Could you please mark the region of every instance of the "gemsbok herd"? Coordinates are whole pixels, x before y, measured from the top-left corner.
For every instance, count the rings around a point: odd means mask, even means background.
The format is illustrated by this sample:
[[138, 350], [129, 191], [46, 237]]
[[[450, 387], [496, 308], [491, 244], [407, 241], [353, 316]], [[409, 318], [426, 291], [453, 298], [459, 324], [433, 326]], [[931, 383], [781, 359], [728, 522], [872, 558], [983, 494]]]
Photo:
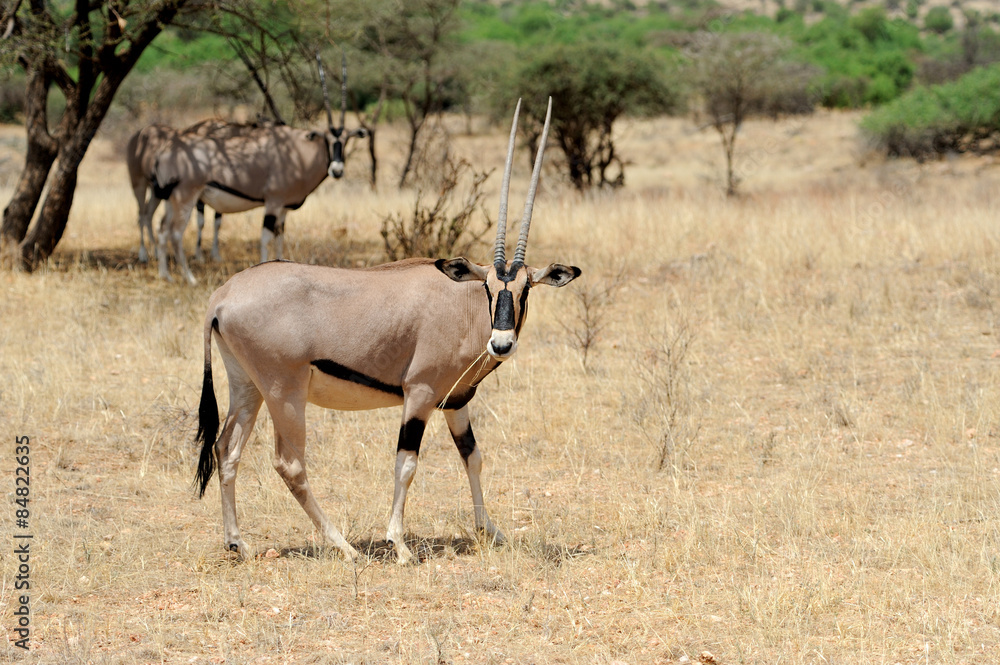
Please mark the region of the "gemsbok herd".
[[152, 245], [152, 216], [161, 202], [166, 202], [166, 211], [160, 224], [156, 246], [159, 277], [171, 280], [167, 265], [168, 250], [172, 247], [177, 268], [190, 284], [197, 283], [188, 266], [181, 240], [193, 209], [198, 208], [198, 233], [195, 258], [200, 259], [205, 203], [215, 210], [215, 235], [212, 248], [212, 259], [219, 260], [218, 236], [222, 215], [265, 207], [260, 246], [262, 263], [269, 259], [269, 246], [273, 240], [275, 258], [282, 259], [284, 222], [287, 211], [297, 209], [327, 176], [338, 180], [344, 173], [345, 146], [350, 138], [365, 136], [365, 129], [345, 130], [346, 100], [346, 65], [343, 70], [340, 121], [339, 127], [334, 125], [321, 64], [327, 120], [325, 131], [308, 131], [274, 123], [239, 124], [213, 120], [203, 121], [179, 131], [164, 125], [151, 125], [131, 136], [126, 148], [126, 158], [133, 191], [139, 204], [140, 262], [149, 261], [144, 239], [148, 233]]
[[[409, 259], [365, 269], [345, 269], [276, 261], [259, 264], [235, 275], [211, 296], [204, 325], [204, 368], [197, 439], [202, 445], [194, 484], [201, 495], [218, 469], [225, 547], [245, 558], [253, 554], [239, 532], [234, 489], [240, 460], [262, 404], [266, 404], [275, 428], [274, 468], [325, 539], [335, 544], [349, 561], [359, 554], [325, 515], [312, 493], [306, 472], [306, 403], [339, 410], [365, 410], [402, 405], [395, 466], [393, 499], [386, 537], [402, 564], [415, 558], [404, 540], [403, 518], [407, 492], [415, 474], [424, 427], [434, 410], [442, 411], [466, 470], [471, 490], [475, 527], [497, 544], [505, 540], [486, 512], [480, 481], [482, 457], [472, 430], [468, 405], [482, 380], [515, 353], [519, 335], [527, 313], [527, 296], [534, 285], [564, 286], [582, 274], [578, 267], [555, 264], [536, 269], [525, 264], [528, 233], [551, 116], [550, 100], [512, 260], [506, 258], [507, 203], [520, 103], [515, 111], [505, 164], [492, 265], [480, 265], [465, 259]], [[229, 382], [229, 411], [221, 423], [213, 384], [212, 345], [215, 339]]]

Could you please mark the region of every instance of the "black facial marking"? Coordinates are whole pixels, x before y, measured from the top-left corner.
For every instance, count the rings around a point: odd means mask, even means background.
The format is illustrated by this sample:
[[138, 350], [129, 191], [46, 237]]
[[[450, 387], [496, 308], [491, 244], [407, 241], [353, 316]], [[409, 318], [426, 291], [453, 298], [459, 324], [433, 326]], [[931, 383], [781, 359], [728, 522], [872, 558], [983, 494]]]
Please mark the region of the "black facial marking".
[[267, 214], [264, 216], [263, 227], [266, 229], [276, 234], [276, 215]]
[[497, 302], [494, 315], [493, 329], [498, 330], [511, 330], [515, 328], [513, 294], [509, 289], [505, 288], [497, 294]]
[[264, 199], [251, 196], [216, 181], [207, 182], [207, 186], [224, 192], [237, 197], [250, 201], [263, 203]]
[[515, 334], [519, 335], [522, 326], [525, 318], [527, 307], [527, 299], [530, 287], [530, 282], [526, 282], [521, 294], [519, 301], [519, 309], [517, 322], [515, 328]]
[[386, 393], [403, 397], [402, 387], [387, 384], [374, 378], [348, 368], [331, 360], [325, 359], [318, 359], [310, 363], [322, 372], [337, 379], [354, 383]]
[[402, 425], [400, 429], [397, 452], [402, 450], [411, 451], [418, 454], [425, 427], [425, 423], [417, 418], [413, 418]]
[[331, 161], [343, 162], [343, 143], [338, 139], [332, 144], [332, 150]]
[[468, 427], [464, 433], [457, 435], [452, 435], [457, 448], [463, 460], [467, 460], [477, 446], [470, 422]]

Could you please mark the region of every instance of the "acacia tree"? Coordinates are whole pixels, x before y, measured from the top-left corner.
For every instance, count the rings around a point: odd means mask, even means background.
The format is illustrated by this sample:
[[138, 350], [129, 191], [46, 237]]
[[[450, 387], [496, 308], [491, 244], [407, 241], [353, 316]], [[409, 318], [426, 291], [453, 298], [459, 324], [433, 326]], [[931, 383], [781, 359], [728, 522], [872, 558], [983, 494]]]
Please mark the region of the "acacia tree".
[[[422, 135], [430, 119], [446, 110], [454, 99], [456, 90], [464, 90], [463, 65], [459, 56], [462, 48], [456, 38], [459, 23], [457, 11], [461, 0], [365, 0], [351, 18], [346, 12], [342, 18], [357, 25], [354, 40], [362, 58], [368, 60], [367, 71], [375, 73], [373, 83], [379, 87], [378, 99], [392, 98], [400, 101], [409, 130], [405, 161], [398, 182], [400, 189], [408, 184], [421, 149]], [[379, 118], [377, 113], [369, 116], [369, 131], [373, 130]]]
[[714, 128], [720, 136], [726, 161], [726, 193], [731, 196], [737, 194], [738, 180], [734, 167], [735, 143], [744, 121], [753, 115], [768, 115], [775, 117], [782, 114], [811, 112], [814, 106], [808, 86], [814, 75], [813, 69], [785, 60], [790, 45], [781, 38], [770, 34], [748, 32], [744, 33], [703, 33], [690, 52], [690, 81], [701, 103], [696, 112], [707, 117], [706, 124]]
[[294, 7], [288, 2], [258, 2], [251, 0], [83, 0], [56, 2], [47, 0], [0, 0], [0, 67], [21, 67], [26, 75], [25, 118], [27, 145], [25, 164], [0, 226], [0, 265], [30, 270], [50, 255], [64, 234], [75, 191], [79, 166], [121, 85], [146, 49], [168, 24], [224, 34], [263, 92], [276, 118], [280, 118], [266, 82], [272, 68], [288, 91], [298, 117], [307, 117], [322, 107], [314, 62], [315, 49], [328, 37], [314, 17], [322, 15], [319, 3], [297, 0]]
[[[189, 0], [157, 0], [144, 2], [77, 0], [72, 5], [35, 0], [18, 0], [4, 7], [3, 23], [6, 27], [0, 64], [21, 66], [26, 74], [25, 120], [27, 139], [26, 160], [13, 195], [5, 210], [0, 228], [0, 262], [30, 269], [50, 255], [64, 232], [76, 185], [78, 168], [119, 87], [150, 43], [189, 4]], [[51, 124], [47, 110], [53, 85], [61, 94], [66, 104], [56, 123]], [[48, 181], [49, 187], [34, 225], [30, 224]]]
[[551, 133], [565, 158], [570, 181], [579, 191], [595, 186], [619, 186], [624, 183], [624, 161], [618, 153], [613, 136], [614, 123], [624, 114], [659, 114], [676, 110], [681, 96], [663, 74], [664, 70], [651, 55], [609, 44], [576, 44], [551, 47], [532, 57], [516, 72], [513, 84], [508, 86], [505, 94], [499, 95], [497, 111], [509, 112], [516, 100], [510, 99], [511, 92], [524, 97], [530, 146], [533, 153], [541, 131], [548, 95], [553, 97]]

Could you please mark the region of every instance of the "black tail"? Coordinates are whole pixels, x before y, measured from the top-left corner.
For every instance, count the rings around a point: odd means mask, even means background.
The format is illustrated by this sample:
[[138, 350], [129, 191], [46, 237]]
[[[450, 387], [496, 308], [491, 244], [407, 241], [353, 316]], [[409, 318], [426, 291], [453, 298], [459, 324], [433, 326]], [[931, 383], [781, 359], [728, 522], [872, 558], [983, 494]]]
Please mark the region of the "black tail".
[[151, 185], [154, 196], [161, 200], [165, 200], [169, 199], [173, 191], [179, 183], [179, 180], [172, 183], [168, 183], [164, 185], [160, 185], [154, 174], [151, 179]]
[[199, 408], [199, 425], [195, 441], [202, 443], [197, 472], [194, 483], [197, 490], [199, 498], [203, 496], [208, 483], [215, 472], [216, 461], [215, 448], [220, 422], [217, 402], [215, 397], [210, 356], [206, 360], [204, 368], [203, 385]]

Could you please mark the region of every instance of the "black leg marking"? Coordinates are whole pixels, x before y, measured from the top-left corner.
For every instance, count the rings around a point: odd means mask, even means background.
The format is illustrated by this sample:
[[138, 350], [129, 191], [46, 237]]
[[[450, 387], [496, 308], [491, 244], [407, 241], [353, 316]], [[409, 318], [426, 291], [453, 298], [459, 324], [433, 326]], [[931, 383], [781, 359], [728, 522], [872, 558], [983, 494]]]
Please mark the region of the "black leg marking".
[[197, 211], [202, 215], [204, 215], [205, 204], [200, 198], [197, 202], [196, 207]]
[[476, 443], [471, 424], [471, 422], [465, 432], [459, 435], [453, 435], [454, 441], [463, 461], [467, 461], [469, 456], [473, 453], [476, 447]]
[[413, 418], [402, 425], [400, 429], [397, 452], [402, 450], [411, 451], [418, 454], [425, 427], [425, 422], [417, 418]]
[[264, 216], [263, 227], [266, 229], [276, 234], [275, 228], [276, 224], [276, 215], [267, 214]]

